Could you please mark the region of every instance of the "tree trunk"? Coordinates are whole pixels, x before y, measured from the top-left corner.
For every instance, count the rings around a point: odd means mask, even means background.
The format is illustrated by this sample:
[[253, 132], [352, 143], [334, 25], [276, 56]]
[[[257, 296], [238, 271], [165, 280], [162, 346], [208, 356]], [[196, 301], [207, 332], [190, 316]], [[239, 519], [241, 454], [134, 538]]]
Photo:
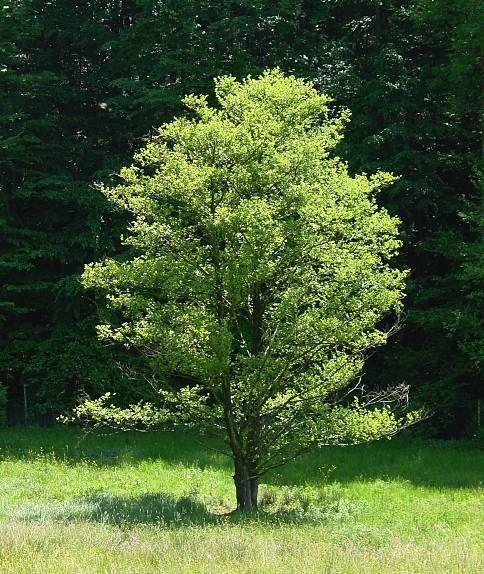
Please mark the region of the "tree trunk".
[[259, 480], [257, 476], [256, 476], [250, 479], [250, 491], [251, 495], [252, 507], [254, 509], [256, 509], [258, 504], [258, 494]]
[[252, 474], [248, 465], [243, 461], [236, 461], [235, 466], [234, 482], [236, 488], [237, 510], [245, 512], [257, 509], [258, 487], [258, 477]]

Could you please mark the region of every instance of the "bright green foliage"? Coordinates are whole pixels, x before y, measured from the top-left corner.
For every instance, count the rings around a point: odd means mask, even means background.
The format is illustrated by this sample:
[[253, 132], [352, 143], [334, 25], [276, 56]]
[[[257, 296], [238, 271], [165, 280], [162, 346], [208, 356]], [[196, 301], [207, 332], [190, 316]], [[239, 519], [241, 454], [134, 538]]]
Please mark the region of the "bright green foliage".
[[133, 220], [124, 242], [131, 250], [128, 260], [109, 259], [85, 268], [84, 285], [105, 291], [110, 308], [121, 318], [98, 326], [101, 337], [143, 350], [162, 382], [160, 412], [151, 405], [135, 407], [132, 411], [110, 410], [107, 397], [85, 404], [76, 414], [118, 426], [158, 423], [168, 420], [207, 431], [224, 430], [238, 473], [252, 479], [317, 444], [361, 442], [394, 433], [401, 424], [387, 408], [366, 409], [364, 402], [344, 402], [345, 390], [361, 370], [365, 351], [386, 341], [382, 318], [400, 309], [404, 274], [388, 265], [398, 248], [397, 220], [375, 204], [375, 192], [395, 179], [387, 173], [349, 177], [345, 163], [331, 156], [349, 114], [329, 117], [327, 99], [306, 82], [282, 75], [277, 69], [240, 83], [228, 76], [216, 80], [217, 110], [208, 105], [205, 97], [187, 96], [184, 103], [194, 112], [194, 119], [178, 118], [161, 128], [158, 136], [135, 156], [135, 164], [121, 171], [122, 184], [102, 191], [118, 205], [132, 212]]

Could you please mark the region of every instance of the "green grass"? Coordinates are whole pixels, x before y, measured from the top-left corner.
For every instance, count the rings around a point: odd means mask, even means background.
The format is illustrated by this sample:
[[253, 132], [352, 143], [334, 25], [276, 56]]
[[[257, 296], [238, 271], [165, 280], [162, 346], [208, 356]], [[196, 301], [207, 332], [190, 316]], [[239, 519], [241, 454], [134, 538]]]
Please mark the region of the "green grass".
[[484, 465], [482, 444], [465, 442], [386, 441], [366, 446], [322, 449], [267, 477], [262, 488], [263, 511], [248, 518], [222, 516], [234, 506], [230, 462], [211, 450], [204, 450], [194, 438], [170, 433], [130, 434], [107, 437], [92, 434], [85, 437], [73, 429], [16, 429], [0, 431], [0, 570], [1, 574], [128, 573], [280, 573], [409, 574], [480, 573], [484, 571], [482, 484]]

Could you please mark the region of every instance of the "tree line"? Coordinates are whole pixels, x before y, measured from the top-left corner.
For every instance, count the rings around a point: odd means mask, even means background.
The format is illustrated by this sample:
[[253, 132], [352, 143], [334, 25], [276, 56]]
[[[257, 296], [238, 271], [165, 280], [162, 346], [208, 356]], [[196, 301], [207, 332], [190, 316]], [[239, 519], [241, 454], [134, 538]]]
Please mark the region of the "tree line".
[[400, 178], [381, 195], [380, 202], [402, 220], [400, 267], [410, 269], [402, 322], [387, 346], [374, 354], [366, 366], [364, 381], [376, 388], [402, 383], [411, 386], [411, 401], [435, 411], [426, 428], [433, 434], [454, 435], [474, 431], [482, 356], [482, 180], [482, 3], [476, 0], [349, 0], [319, 1], [287, 0], [245, 0], [179, 1], [132, 0], [72, 2], [62, 1], [5, 1], [0, 18], [0, 401], [6, 402], [9, 421], [47, 421], [74, 405], [82, 393], [97, 395], [114, 389], [126, 404], [144, 396], [150, 387], [143, 359], [122, 346], [101, 344], [93, 330], [106, 310], [97, 296], [83, 288], [79, 278], [86, 263], [124, 252], [118, 239], [126, 226], [126, 214], [113, 210], [95, 183], [118, 184], [117, 173], [165, 121], [187, 113], [180, 102], [185, 94], [213, 93], [213, 78], [227, 74], [240, 78], [277, 65], [283, 72], [306, 78], [333, 100], [329, 106], [335, 115], [348, 108], [352, 117], [336, 153], [347, 162], [350, 173], [374, 173], [380, 168]]

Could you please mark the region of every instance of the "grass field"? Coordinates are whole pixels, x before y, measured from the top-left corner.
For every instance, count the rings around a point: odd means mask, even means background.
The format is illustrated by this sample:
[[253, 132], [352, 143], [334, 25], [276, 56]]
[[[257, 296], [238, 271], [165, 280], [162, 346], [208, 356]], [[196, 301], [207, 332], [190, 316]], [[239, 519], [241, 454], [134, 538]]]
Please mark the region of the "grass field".
[[280, 573], [409, 574], [484, 573], [482, 482], [484, 474], [484, 449], [478, 443], [395, 441], [348, 448], [325, 448], [267, 477], [261, 493], [263, 508], [257, 515], [247, 518], [222, 516], [234, 506], [230, 464], [215, 452], [203, 449], [193, 437], [168, 433], [85, 437], [73, 429], [17, 429], [0, 431], [0, 574], [129, 573]]

